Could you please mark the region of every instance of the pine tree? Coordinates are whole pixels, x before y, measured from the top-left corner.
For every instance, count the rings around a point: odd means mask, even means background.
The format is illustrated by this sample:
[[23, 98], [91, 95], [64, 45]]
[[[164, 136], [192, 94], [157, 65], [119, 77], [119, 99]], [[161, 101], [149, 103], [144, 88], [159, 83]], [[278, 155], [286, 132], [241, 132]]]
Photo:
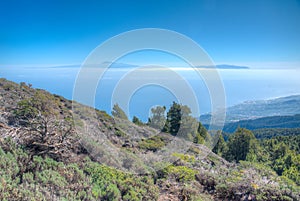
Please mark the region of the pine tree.
[[197, 138], [197, 132], [199, 124], [199, 123], [195, 118], [191, 116], [191, 111], [189, 107], [185, 105], [181, 105], [175, 102], [173, 102], [167, 114], [167, 120], [164, 128], [163, 131], [168, 132], [172, 134], [190, 141], [198, 142], [199, 141], [194, 138]]
[[228, 143], [228, 150], [226, 154], [225, 153], [225, 158], [230, 161], [235, 161], [237, 162], [241, 160], [246, 160], [248, 155], [248, 159], [250, 156], [247, 154], [252, 154], [256, 151], [252, 149], [255, 149], [256, 139], [252, 132], [246, 129], [240, 128], [238, 128], [236, 132], [231, 136], [230, 137]]
[[174, 101], [173, 102], [173, 103], [169, 110], [167, 114], [167, 123], [164, 128], [163, 131], [171, 133], [172, 135], [176, 135], [177, 134], [180, 127], [181, 117], [181, 108], [180, 104], [179, 104]]

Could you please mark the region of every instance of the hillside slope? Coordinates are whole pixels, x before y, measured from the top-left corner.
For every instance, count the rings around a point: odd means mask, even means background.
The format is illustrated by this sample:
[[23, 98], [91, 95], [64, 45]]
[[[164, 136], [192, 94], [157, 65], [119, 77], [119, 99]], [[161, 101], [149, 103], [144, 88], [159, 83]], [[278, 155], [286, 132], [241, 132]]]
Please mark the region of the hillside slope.
[[228, 162], [203, 145], [191, 143], [166, 133], [162, 133], [146, 126], [138, 126], [127, 120], [115, 119], [104, 112], [97, 110], [49, 93], [43, 90], [34, 89], [24, 83], [18, 84], [0, 78], [0, 200], [7, 200], [171, 200], [300, 200], [299, 187], [294, 187], [291, 182], [282, 177], [278, 177], [275, 172], [261, 165], [244, 162], [237, 164]]

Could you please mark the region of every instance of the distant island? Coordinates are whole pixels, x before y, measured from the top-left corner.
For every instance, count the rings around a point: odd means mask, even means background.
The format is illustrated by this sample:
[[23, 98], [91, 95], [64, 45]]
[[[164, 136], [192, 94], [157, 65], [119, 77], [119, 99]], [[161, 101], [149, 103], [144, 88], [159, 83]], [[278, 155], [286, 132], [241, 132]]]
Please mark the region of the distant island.
[[227, 65], [229, 64], [219, 64], [221, 65], [217, 65], [213, 66], [214, 65], [208, 66], [197, 66], [197, 68], [210, 68], [225, 69], [250, 69], [249, 67], [245, 66]]
[[[194, 66], [197, 68], [214, 69], [214, 68], [219, 69], [250, 69], [250, 67], [245, 66], [241, 66], [226, 64], [219, 64], [221, 65], [217, 65], [199, 66]], [[140, 65], [126, 63], [110, 62], [103, 62], [102, 65], [109, 66], [113, 68], [135, 68], [139, 66]], [[61, 65], [47, 66], [47, 68], [79, 68], [83, 65], [82, 64], [69, 64], [71, 65], [66, 64], [65, 65]], [[98, 64], [96, 65], [84, 65], [86, 67], [98, 67], [102, 66]]]

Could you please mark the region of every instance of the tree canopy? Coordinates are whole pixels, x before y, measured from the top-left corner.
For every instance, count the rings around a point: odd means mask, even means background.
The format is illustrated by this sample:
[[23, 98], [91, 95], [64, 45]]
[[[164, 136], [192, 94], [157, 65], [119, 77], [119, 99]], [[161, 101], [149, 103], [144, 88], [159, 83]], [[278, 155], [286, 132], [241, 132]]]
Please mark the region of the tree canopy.
[[252, 153], [255, 146], [253, 145], [257, 144], [256, 140], [257, 141], [252, 132], [246, 129], [242, 128], [238, 128], [236, 132], [231, 136], [230, 137], [228, 143], [228, 151], [225, 155], [225, 158], [230, 161], [234, 161], [238, 162], [241, 160], [246, 160], [248, 155], [248, 154]]

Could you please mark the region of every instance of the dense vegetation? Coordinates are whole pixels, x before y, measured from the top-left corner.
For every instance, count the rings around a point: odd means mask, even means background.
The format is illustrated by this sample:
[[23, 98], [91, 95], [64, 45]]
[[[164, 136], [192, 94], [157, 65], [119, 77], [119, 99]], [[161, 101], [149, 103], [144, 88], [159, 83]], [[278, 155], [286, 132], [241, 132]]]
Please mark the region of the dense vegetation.
[[[72, 103], [62, 97], [54, 95], [42, 90], [37, 90], [24, 83], [19, 85], [0, 78], [0, 200], [279, 200], [300, 200], [300, 179], [299, 136], [279, 136], [268, 139], [258, 140], [250, 130], [240, 128], [225, 141], [220, 131], [211, 136], [201, 123], [191, 116], [191, 112], [189, 108], [174, 102], [168, 111], [163, 107], [154, 108], [148, 123], [143, 123], [136, 116], [132, 124], [118, 105], [113, 108], [113, 118], [104, 112], [81, 106], [77, 103]], [[173, 163], [155, 159], [157, 151], [166, 152], [167, 145], [172, 141], [179, 138], [190, 142], [188, 149], [185, 153], [173, 152], [167, 157], [175, 159]], [[142, 174], [135, 174], [121, 169], [125, 167], [150, 169], [137, 159], [149, 156], [155, 161], [155, 171], [149, 171]], [[118, 159], [113, 149], [104, 149], [109, 143], [120, 150]], [[218, 139], [213, 152], [205, 146]], [[103, 143], [102, 138], [107, 138], [107, 144]], [[163, 118], [167, 123], [161, 124]], [[163, 129], [163, 133], [156, 129]], [[81, 115], [79, 119], [75, 114]], [[97, 120], [94, 124], [93, 117]]]
[[262, 129], [257, 129], [252, 131], [257, 139], [269, 139], [273, 137], [280, 136], [289, 136], [300, 135], [300, 128], [266, 128]]
[[31, 157], [30, 154], [14, 144], [10, 138], [1, 141], [0, 156], [0, 173], [1, 177], [0, 192], [0, 200], [58, 200], [93, 200], [137, 200], [155, 200], [158, 196], [158, 188], [154, 185], [152, 177], [147, 176], [139, 177], [119, 171], [92, 161], [88, 157], [79, 163], [66, 163], [58, 162], [48, 157], [35, 156]]
[[292, 180], [297, 184], [300, 185], [300, 156], [299, 152], [300, 148], [300, 135], [290, 136], [280, 136], [274, 137], [270, 139], [266, 139], [261, 141], [257, 140], [252, 132], [243, 128], [239, 128], [234, 134], [230, 135], [228, 142], [226, 143], [220, 134], [220, 139], [213, 151], [223, 157], [229, 161], [239, 162], [242, 161], [247, 161], [261, 164], [269, 167], [273, 169], [278, 175], [287, 177]]

